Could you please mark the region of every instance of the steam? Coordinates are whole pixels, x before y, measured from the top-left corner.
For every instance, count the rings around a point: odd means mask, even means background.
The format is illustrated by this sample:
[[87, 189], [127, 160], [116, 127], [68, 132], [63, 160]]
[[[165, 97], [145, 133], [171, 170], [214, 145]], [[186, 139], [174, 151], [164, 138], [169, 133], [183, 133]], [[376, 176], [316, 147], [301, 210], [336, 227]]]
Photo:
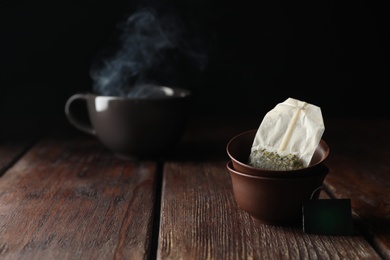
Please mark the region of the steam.
[[147, 8], [139, 10], [130, 16], [125, 22], [120, 38], [120, 47], [116, 50], [112, 56], [101, 60], [100, 64], [91, 69], [91, 78], [94, 80], [93, 91], [98, 94], [103, 95], [126, 96], [146, 96], [150, 94], [150, 90], [156, 85], [161, 85], [178, 76], [178, 68], [183, 61], [189, 62], [200, 70], [205, 69], [208, 61], [207, 56], [199, 47], [200, 40], [195, 38], [188, 37], [188, 31], [180, 19], [172, 14], [168, 15], [158, 14], [155, 9]]

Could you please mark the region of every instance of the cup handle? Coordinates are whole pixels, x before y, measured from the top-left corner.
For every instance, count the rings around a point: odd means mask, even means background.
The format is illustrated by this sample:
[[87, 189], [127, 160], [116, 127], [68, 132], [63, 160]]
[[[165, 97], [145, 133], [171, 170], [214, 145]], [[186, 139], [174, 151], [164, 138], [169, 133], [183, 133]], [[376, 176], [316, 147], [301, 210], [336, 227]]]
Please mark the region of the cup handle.
[[72, 111], [71, 107], [74, 101], [78, 100], [82, 100], [86, 103], [88, 96], [88, 94], [84, 94], [78, 93], [80, 94], [75, 94], [70, 97], [66, 102], [65, 107], [65, 114], [69, 122], [75, 127], [81, 131], [87, 133], [87, 134], [96, 135], [96, 130], [92, 127], [91, 123], [84, 119], [84, 120], [80, 117], [75, 114], [74, 111]]

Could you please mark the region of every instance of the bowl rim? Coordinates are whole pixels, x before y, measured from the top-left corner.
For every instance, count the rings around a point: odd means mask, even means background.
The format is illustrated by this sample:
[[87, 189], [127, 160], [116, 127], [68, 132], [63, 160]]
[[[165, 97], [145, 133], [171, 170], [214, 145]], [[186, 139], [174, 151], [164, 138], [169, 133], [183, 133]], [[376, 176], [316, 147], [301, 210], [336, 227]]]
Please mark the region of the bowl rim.
[[[307, 175], [301, 176], [301, 178], [297, 178], [292, 176], [288, 176], [284, 178], [276, 177], [278, 176], [273, 177], [265, 176], [252, 175], [244, 173], [238, 171], [233, 168], [233, 163], [230, 159], [226, 164], [226, 167], [230, 172], [240, 176], [248, 178], [265, 180], [280, 181], [298, 181], [302, 179], [302, 177], [304, 179], [318, 178], [320, 174], [321, 176], [325, 176], [328, 174], [329, 168], [328, 170], [321, 173], [311, 174], [313, 175]], [[328, 168], [325, 166], [324, 166], [324, 167]]]
[[[317, 145], [321, 145], [326, 148], [325, 150], [324, 159], [317, 162], [317, 163], [309, 165], [310, 166], [300, 169], [286, 171], [282, 170], [275, 170], [261, 169], [262, 173], [283, 174], [290, 174], [298, 175], [303, 174], [308, 170], [312, 169], [312, 168], [324, 163], [327, 159], [329, 156], [330, 152], [330, 148], [328, 144], [321, 137], [319, 144]], [[240, 165], [253, 171], [257, 171], [260, 169], [255, 167], [254, 167], [239, 160], [232, 156], [229, 149], [231, 145], [235, 140], [243, 135], [246, 135], [250, 133], [256, 133], [258, 129], [251, 129], [253, 130], [248, 130], [240, 133], [236, 135], [230, 139], [226, 146], [226, 151], [231, 160]]]

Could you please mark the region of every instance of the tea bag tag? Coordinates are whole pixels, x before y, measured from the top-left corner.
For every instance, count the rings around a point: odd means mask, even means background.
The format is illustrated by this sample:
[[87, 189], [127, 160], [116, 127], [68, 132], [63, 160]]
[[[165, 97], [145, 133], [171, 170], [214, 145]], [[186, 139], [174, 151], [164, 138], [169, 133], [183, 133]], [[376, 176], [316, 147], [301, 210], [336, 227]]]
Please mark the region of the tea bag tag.
[[351, 199], [311, 199], [304, 202], [302, 207], [303, 217], [303, 231], [307, 233], [323, 235], [353, 235], [353, 226], [351, 204]]

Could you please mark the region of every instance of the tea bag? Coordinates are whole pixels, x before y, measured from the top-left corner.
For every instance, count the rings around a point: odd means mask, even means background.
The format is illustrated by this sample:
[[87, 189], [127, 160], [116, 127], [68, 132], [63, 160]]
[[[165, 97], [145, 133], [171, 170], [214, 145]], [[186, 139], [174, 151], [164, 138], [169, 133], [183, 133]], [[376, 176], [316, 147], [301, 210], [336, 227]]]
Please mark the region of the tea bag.
[[320, 141], [325, 129], [320, 107], [293, 98], [289, 98], [282, 103], [277, 104], [274, 109], [268, 112], [265, 116], [259, 127], [252, 145], [251, 152], [249, 158], [249, 165], [259, 168], [270, 170], [294, 170], [307, 167]]

